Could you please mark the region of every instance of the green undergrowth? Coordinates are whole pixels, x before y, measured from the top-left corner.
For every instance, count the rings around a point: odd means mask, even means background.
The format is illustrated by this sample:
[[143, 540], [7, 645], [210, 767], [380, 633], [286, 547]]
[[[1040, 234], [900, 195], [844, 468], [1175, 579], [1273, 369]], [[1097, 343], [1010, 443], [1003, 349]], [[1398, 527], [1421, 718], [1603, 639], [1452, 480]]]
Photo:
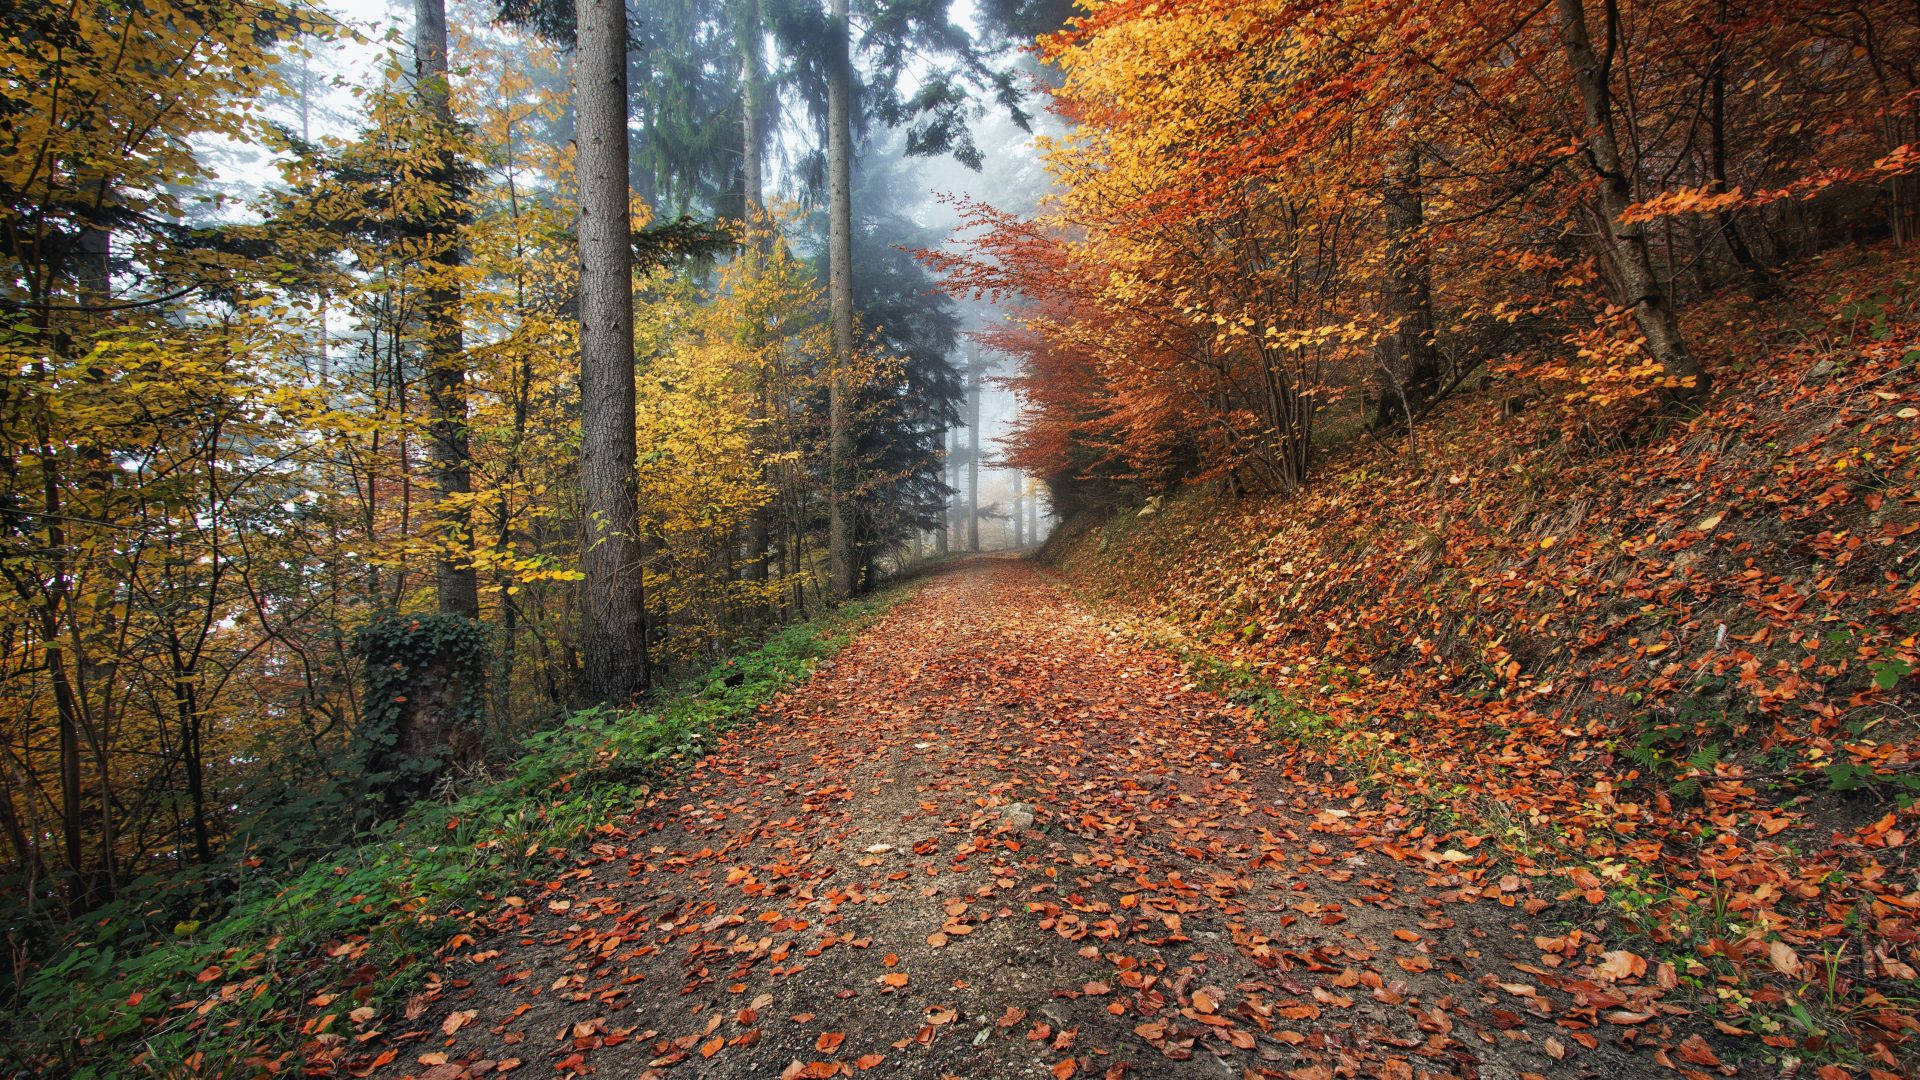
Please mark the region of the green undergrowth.
[[287, 1070], [295, 1056], [337, 1045], [353, 1008], [392, 1009], [414, 991], [447, 941], [521, 883], [551, 879], [596, 829], [678, 777], [720, 733], [749, 719], [778, 692], [797, 683], [909, 591], [904, 586], [779, 631], [757, 648], [734, 657], [634, 710], [587, 709], [525, 740], [523, 754], [499, 775], [437, 800], [423, 802], [345, 845], [295, 864], [232, 853], [239, 880], [215, 911], [188, 920], [160, 889], [136, 890], [89, 916], [83, 931], [20, 983], [0, 1047], [0, 1068], [83, 1078], [140, 1075], [237, 1076]]

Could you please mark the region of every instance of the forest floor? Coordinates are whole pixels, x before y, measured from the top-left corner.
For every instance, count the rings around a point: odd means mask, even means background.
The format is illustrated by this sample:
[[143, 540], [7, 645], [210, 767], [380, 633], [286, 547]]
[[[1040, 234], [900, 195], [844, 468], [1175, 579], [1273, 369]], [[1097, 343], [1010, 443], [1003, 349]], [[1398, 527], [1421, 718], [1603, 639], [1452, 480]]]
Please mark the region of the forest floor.
[[1420, 829], [1399, 818], [1349, 814], [1248, 711], [1197, 689], [1171, 655], [1113, 630], [1027, 562], [989, 557], [950, 564], [752, 723], [724, 736], [683, 785], [606, 824], [570, 870], [505, 898], [398, 1018], [360, 1017], [358, 1073], [443, 1079], [517, 1072], [535, 1076], [1074, 1076], [1487, 1077], [1735, 1074], [1682, 1008], [1661, 1000], [1673, 973], [1583, 937], [1522, 877], [1458, 872], [1466, 853], [1399, 844]]

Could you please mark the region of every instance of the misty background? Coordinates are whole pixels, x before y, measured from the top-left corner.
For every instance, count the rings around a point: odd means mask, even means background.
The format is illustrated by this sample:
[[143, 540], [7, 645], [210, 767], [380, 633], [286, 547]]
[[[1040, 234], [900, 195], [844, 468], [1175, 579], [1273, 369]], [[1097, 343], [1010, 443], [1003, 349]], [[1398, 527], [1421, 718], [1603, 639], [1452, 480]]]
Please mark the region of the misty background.
[[[955, 247], [961, 206], [972, 201], [1024, 216], [1037, 211], [1050, 186], [1038, 143], [1063, 127], [1044, 107], [1043, 86], [1055, 80], [1028, 51], [1003, 42], [1003, 59], [1023, 91], [1026, 128], [994, 104], [977, 100], [966, 108], [974, 142], [982, 152], [977, 170], [948, 154], [909, 156], [904, 133], [870, 118], [856, 136], [854, 212], [861, 231], [904, 258], [914, 249]], [[1021, 408], [1019, 397], [1000, 382], [1014, 373], [1015, 358], [977, 343], [972, 335], [1005, 323], [1010, 313], [999, 304], [948, 296], [961, 336], [948, 360], [965, 383], [974, 367], [982, 369], [977, 432], [971, 427], [969, 402], [961, 399], [959, 424], [948, 432], [948, 483], [957, 489], [948, 507], [951, 550], [968, 551], [967, 509], [974, 497], [968, 463], [977, 445], [982, 456], [977, 478], [978, 540], [980, 550], [1000, 550], [1042, 542], [1055, 521], [1043, 483], [1017, 470], [999, 467], [1000, 446]], [[305, 143], [352, 141], [367, 121], [365, 102], [371, 87], [405, 85], [413, 68], [411, 0], [320, 0], [315, 4], [350, 31], [333, 40], [310, 40], [281, 72], [292, 93], [258, 103], [272, 120]], [[765, 180], [769, 204], [789, 203], [803, 211], [808, 228], [788, 239], [824, 268], [824, 192], [818, 174], [819, 132], [803, 101], [783, 92], [769, 138]], [[198, 148], [214, 172], [199, 203], [206, 222], [259, 221], [261, 200], [278, 180], [277, 166], [286, 156], [257, 144], [202, 136]], [[492, 48], [534, 45], [530, 32], [497, 24], [495, 3], [458, 0], [448, 6], [454, 36], [451, 63], [456, 94], [465, 78], [461, 46], [484, 40]], [[643, 133], [635, 123], [635, 192], [656, 207], [656, 217], [698, 212], [685, 192], [659, 192], [648, 174]], [[953, 24], [979, 42], [995, 36], [981, 26], [975, 0], [959, 0], [951, 10]], [[644, 94], [646, 53], [634, 49], [633, 96]], [[533, 75], [564, 83], [572, 58], [562, 49], [557, 56], [560, 69]], [[877, 262], [855, 247], [856, 280]], [[557, 121], [553, 136], [571, 138], [571, 111]], [[909, 63], [905, 96], [912, 97], [914, 65]], [[1017, 500], [1024, 519], [1019, 530], [1012, 520]], [[633, 9], [636, 22], [646, 21], [650, 8]], [[928, 533], [922, 546], [930, 553], [934, 538]]]

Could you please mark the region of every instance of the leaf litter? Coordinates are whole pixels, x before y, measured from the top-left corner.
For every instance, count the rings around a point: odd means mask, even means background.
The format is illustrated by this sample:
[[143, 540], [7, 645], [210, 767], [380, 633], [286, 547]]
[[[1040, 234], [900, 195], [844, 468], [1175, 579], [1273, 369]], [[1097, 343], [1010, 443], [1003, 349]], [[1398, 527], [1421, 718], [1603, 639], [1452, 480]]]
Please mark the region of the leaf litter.
[[1247, 713], [1194, 686], [1171, 656], [1103, 624], [1024, 562], [982, 558], [945, 569], [750, 726], [727, 734], [683, 785], [598, 828], [595, 842], [552, 880], [529, 881], [480, 920], [489, 935], [459, 941], [415, 1004], [341, 1063], [350, 1074], [455, 1079], [519, 1072], [537, 1076], [1225, 1076], [1286, 1078], [1733, 1075], [1710, 1029], [1668, 997], [1674, 970], [1559, 924], [1556, 901], [1522, 875], [1487, 876], [1474, 853], [1425, 847], [1388, 813], [1325, 795]]

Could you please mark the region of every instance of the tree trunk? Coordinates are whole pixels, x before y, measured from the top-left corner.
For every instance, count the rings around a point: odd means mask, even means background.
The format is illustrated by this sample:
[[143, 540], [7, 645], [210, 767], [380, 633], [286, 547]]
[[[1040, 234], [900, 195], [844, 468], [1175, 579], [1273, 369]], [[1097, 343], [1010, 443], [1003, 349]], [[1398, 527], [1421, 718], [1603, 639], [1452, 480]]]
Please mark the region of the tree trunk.
[[[741, 57], [742, 161], [742, 216], [751, 226], [763, 211], [763, 160], [764, 136], [762, 111], [764, 91], [763, 21], [760, 0], [736, 0], [740, 4], [738, 31]], [[767, 238], [761, 238], [763, 247]]]
[[204, 864], [213, 860], [202, 758], [201, 715], [190, 691], [176, 691], [176, 708], [182, 734], [181, 753], [185, 770], [192, 816], [192, 833], [196, 858]]
[[[939, 524], [934, 531], [933, 542], [935, 555], [943, 557], [949, 553], [949, 532], [951, 527], [953, 496], [949, 493], [942, 505]], [[954, 452], [948, 448], [942, 463], [942, 483], [951, 488], [958, 485], [951, 482], [953, 478]], [[949, 444], [957, 442], [950, 429], [942, 432], [943, 449], [947, 448]]]
[[[431, 466], [437, 497], [436, 599], [439, 613], [478, 618], [477, 575], [472, 562], [471, 464], [460, 289], [456, 279], [462, 260], [455, 210], [451, 206], [426, 223], [427, 255], [423, 300], [425, 331], [425, 382], [430, 411], [428, 430]], [[449, 97], [448, 40], [445, 0], [415, 0], [415, 93], [431, 132], [434, 185], [455, 205], [462, 196], [453, 144], [454, 130]]]
[[[764, 136], [762, 111], [764, 90], [763, 26], [761, 0], [737, 0], [737, 29], [741, 59], [742, 175], [742, 220], [752, 240], [750, 257], [765, 258], [772, 250], [771, 224], [764, 220], [763, 162]], [[774, 508], [771, 501], [751, 512], [746, 525], [747, 564], [744, 575], [746, 581], [764, 586], [770, 575], [769, 553]], [[753, 418], [763, 426], [770, 410], [764, 372], [760, 374]], [[753, 618], [763, 620], [772, 614], [770, 606], [756, 602], [750, 608]], [[770, 469], [762, 465], [761, 478], [771, 488], [777, 483]]]
[[852, 530], [852, 439], [849, 396], [854, 347], [851, 251], [851, 102], [852, 86], [848, 10], [848, 0], [831, 0], [828, 42], [829, 263], [830, 267], [829, 292], [833, 350], [829, 397], [829, 558], [832, 594], [841, 599], [854, 593], [856, 570]]
[[614, 703], [630, 701], [647, 687], [648, 673], [636, 467], [635, 386], [628, 161], [627, 74], [627, 29], [623, 0], [578, 0], [575, 68], [579, 193], [581, 388], [581, 470], [586, 516], [582, 531], [581, 634], [583, 692], [589, 700]]
[[[769, 551], [772, 537], [772, 516], [774, 512], [774, 500], [770, 497], [767, 502], [753, 509], [748, 516], [745, 530], [746, 564], [743, 575], [747, 582], [763, 585], [769, 579], [770, 569]], [[757, 398], [753, 415], [755, 420], [763, 423], [767, 414], [766, 396], [764, 389]], [[778, 482], [770, 467], [763, 462], [760, 468], [761, 480], [772, 490]], [[763, 617], [769, 613], [765, 604], [757, 600], [750, 606], [756, 618]]]
[[1013, 547], [1017, 550], [1026, 547], [1025, 528], [1025, 496], [1015, 495], [1013, 511]]
[[[1719, 25], [1710, 71], [1710, 166], [1714, 190], [1718, 193], [1728, 192], [1725, 101], [1727, 54], [1729, 50], [1726, 2], [1722, 0], [1719, 9]], [[1749, 294], [1757, 301], [1775, 295], [1776, 288], [1768, 272], [1753, 253], [1740, 229], [1736, 212], [1727, 208], [1716, 213], [1721, 235], [1736, 263], [1742, 271]]]
[[1434, 345], [1430, 269], [1421, 244], [1424, 215], [1420, 159], [1417, 148], [1407, 148], [1390, 170], [1384, 189], [1386, 249], [1386, 278], [1383, 289], [1386, 313], [1399, 321], [1392, 338], [1384, 342], [1380, 362], [1383, 376], [1378, 387], [1374, 425], [1381, 428], [1403, 424], [1410, 427], [1438, 386], [1440, 377], [1438, 355]]
[[968, 357], [968, 428], [971, 447], [967, 462], [969, 499], [966, 519], [967, 551], [976, 553], [980, 551], [979, 527], [979, 468], [981, 456], [980, 427], [982, 376], [984, 370], [976, 347], [970, 347]]
[[[68, 650], [56, 647], [63, 635], [62, 622], [69, 617], [67, 587], [73, 577], [67, 561], [69, 548], [59, 451], [54, 440], [48, 410], [39, 409], [34, 419], [34, 456], [38, 457], [41, 486], [40, 525], [45, 534], [44, 546], [52, 561], [36, 593], [28, 586], [26, 577], [8, 574], [18, 594], [36, 612], [44, 665], [51, 683], [57, 727], [63, 869], [69, 904], [87, 906], [92, 898], [85, 869], [80, 732], [83, 721], [80, 702], [67, 671]], [[48, 297], [43, 293], [34, 298], [38, 303], [32, 325], [37, 340], [52, 340]], [[35, 367], [35, 374], [42, 385], [52, 382], [46, 359]], [[76, 289], [76, 300], [86, 305], [85, 289]]]
[[961, 461], [961, 428], [955, 427], [948, 431], [947, 479], [951, 492], [949, 497], [945, 524], [951, 548], [959, 548], [963, 542], [961, 527], [960, 497], [962, 488]]
[[1671, 401], [1700, 400], [1710, 389], [1709, 377], [1687, 347], [1679, 328], [1674, 308], [1653, 269], [1644, 225], [1620, 221], [1633, 201], [1631, 182], [1614, 131], [1610, 70], [1619, 32], [1618, 0], [1603, 0], [1607, 33], [1605, 56], [1596, 55], [1591, 40], [1583, 0], [1556, 0], [1560, 15], [1563, 47], [1582, 99], [1586, 131], [1584, 146], [1588, 163], [1598, 177], [1602, 226], [1606, 232], [1605, 251], [1644, 337], [1648, 353], [1675, 384], [1663, 394]]

